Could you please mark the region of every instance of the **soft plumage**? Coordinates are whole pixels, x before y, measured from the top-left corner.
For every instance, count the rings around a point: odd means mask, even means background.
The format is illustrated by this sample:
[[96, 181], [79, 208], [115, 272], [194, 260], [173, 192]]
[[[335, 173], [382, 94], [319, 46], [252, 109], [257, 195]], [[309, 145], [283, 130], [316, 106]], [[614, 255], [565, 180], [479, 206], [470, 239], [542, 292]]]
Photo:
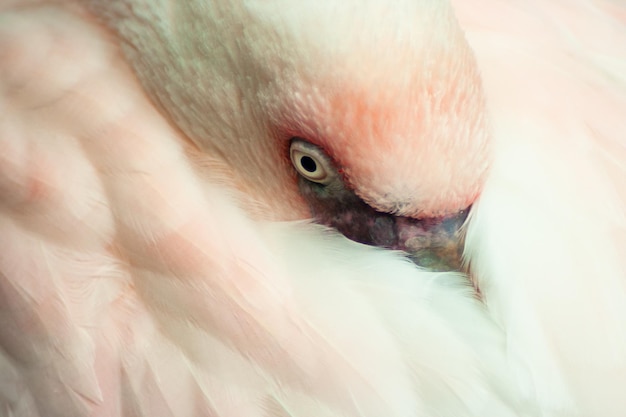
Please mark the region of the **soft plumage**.
[[469, 225], [466, 250], [473, 265], [473, 274], [492, 315], [500, 322], [506, 332], [508, 351], [518, 379], [530, 399], [536, 397], [548, 415], [625, 416], [626, 400], [620, 388], [626, 383], [626, 68], [626, 3], [582, 0], [541, 2], [527, 1], [493, 2], [479, 1], [473, 6], [454, 4], [480, 62], [494, 127], [495, 151], [493, 170]]
[[[328, 2], [221, 2], [200, 8], [201, 3], [137, 2], [71, 2], [19, 8], [5, 0], [0, 7], [0, 141], [0, 416], [410, 416], [621, 415], [624, 352], [623, 185], [624, 54], [622, 6], [616, 3], [573, 2], [569, 18], [597, 3], [588, 27], [556, 19], [559, 2], [455, 4], [476, 54], [486, 90], [486, 111], [478, 69], [449, 9], [444, 2], [363, 3], [362, 8]], [[329, 153], [356, 194], [379, 210], [426, 219], [465, 209], [487, 183], [469, 218], [466, 257], [476, 291], [464, 274], [429, 272], [414, 266], [399, 253], [357, 244], [320, 225], [299, 221], [312, 215], [288, 156], [291, 136], [305, 137]], [[587, 31], [600, 27], [607, 31], [596, 39]], [[225, 31], [205, 30], [210, 19]]]
[[115, 46], [114, 38], [75, 15], [48, 7], [3, 14], [3, 94], [4, 100], [2, 258], [2, 413], [21, 416], [143, 415], [147, 416], [412, 415], [475, 415], [498, 409], [498, 415], [513, 415], [517, 397], [508, 377], [501, 348], [502, 338], [461, 275], [437, 275], [419, 271], [399, 255], [361, 246], [308, 224], [265, 224], [252, 219], [233, 202], [242, 194], [209, 180], [207, 171], [190, 162], [197, 154], [148, 102]]
[[[212, 155], [219, 154], [247, 190], [246, 195], [273, 202], [274, 216], [293, 217], [276, 197], [288, 195], [298, 201], [293, 179], [284, 175], [287, 143], [291, 137], [302, 137], [326, 150], [362, 199], [379, 210], [404, 215], [450, 214], [471, 205], [478, 192], [490, 157], [485, 150], [488, 139], [481, 86], [474, 60], [447, 2], [403, 0], [392, 7], [377, 0], [358, 3], [325, 1], [246, 1], [205, 3], [196, 1], [183, 3], [166, 2], [158, 8], [148, 1], [126, 0], [111, 2], [91, 1], [91, 9], [119, 35], [124, 50], [144, 86], [202, 152]], [[366, 25], [379, 21], [380, 29], [365, 30]]]

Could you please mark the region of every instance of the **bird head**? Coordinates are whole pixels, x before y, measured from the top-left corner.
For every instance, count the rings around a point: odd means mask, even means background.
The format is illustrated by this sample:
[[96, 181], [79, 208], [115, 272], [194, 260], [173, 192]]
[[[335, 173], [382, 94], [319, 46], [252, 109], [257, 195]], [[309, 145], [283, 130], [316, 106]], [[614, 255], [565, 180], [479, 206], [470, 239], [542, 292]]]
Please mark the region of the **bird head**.
[[435, 269], [457, 269], [461, 262], [463, 240], [460, 229], [474, 200], [478, 197], [489, 165], [489, 139], [482, 88], [475, 60], [447, 2], [426, 0], [339, 2], [328, 0], [304, 0], [188, 1], [163, 0], [156, 5], [148, 0], [125, 0], [94, 6], [124, 42], [126, 54], [147, 91], [193, 144], [211, 180], [233, 184], [258, 217], [282, 221], [311, 217], [359, 242], [409, 251], [418, 264]]

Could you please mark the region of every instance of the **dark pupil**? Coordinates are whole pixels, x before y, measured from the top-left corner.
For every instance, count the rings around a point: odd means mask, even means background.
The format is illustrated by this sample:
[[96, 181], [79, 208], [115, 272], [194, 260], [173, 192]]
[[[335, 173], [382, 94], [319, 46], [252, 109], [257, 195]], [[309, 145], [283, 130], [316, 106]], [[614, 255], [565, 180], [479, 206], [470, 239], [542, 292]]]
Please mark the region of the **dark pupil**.
[[303, 156], [301, 159], [301, 166], [307, 171], [311, 173], [315, 172], [317, 170], [317, 166], [316, 163], [311, 157], [307, 156]]

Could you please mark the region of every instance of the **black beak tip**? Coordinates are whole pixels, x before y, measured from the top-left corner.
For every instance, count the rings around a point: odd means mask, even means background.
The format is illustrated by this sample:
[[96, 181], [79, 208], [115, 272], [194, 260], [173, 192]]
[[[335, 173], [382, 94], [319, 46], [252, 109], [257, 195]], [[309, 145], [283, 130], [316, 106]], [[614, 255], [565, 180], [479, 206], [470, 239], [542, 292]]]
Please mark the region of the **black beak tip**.
[[437, 219], [431, 219], [423, 222], [417, 221], [404, 224], [406, 240], [401, 241], [404, 250], [409, 253], [409, 258], [418, 265], [429, 270], [441, 272], [453, 271], [466, 272], [466, 267], [463, 257], [465, 238], [463, 227], [469, 212], [469, 208], [453, 216]]
[[427, 248], [408, 252], [408, 258], [417, 265], [426, 269], [437, 272], [450, 272], [452, 271], [465, 272], [465, 265], [462, 254], [462, 246], [453, 249], [449, 248]]

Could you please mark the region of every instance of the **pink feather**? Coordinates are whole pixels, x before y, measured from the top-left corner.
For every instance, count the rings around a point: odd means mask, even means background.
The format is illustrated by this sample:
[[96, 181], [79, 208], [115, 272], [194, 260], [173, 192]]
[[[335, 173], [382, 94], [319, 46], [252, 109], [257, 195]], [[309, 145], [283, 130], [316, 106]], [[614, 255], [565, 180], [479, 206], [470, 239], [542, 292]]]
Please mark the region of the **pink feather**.
[[[488, 114], [494, 138], [493, 165], [468, 225], [466, 255], [480, 300], [464, 274], [432, 273], [415, 267], [399, 254], [354, 243], [332, 231], [307, 222], [280, 222], [309, 216], [286, 177], [264, 187], [255, 165], [241, 167], [221, 158], [223, 149], [197, 147], [144, 91], [118, 40], [76, 2], [0, 0], [0, 416], [22, 417], [119, 416], [282, 416], [622, 416], [626, 411], [622, 388], [626, 384], [625, 197], [626, 141], [626, 7], [618, 1], [454, 0], [453, 7], [476, 55], [486, 93]], [[281, 208], [275, 193], [284, 186], [287, 203]]]

